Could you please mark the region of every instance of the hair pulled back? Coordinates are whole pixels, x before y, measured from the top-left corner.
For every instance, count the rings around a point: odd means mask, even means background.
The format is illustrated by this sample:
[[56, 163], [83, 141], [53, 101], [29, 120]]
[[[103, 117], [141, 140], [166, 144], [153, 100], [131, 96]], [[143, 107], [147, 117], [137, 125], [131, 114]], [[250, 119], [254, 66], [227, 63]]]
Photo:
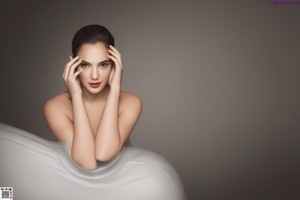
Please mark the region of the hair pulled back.
[[92, 24], [83, 27], [76, 32], [72, 40], [72, 51], [73, 57], [76, 57], [78, 52], [79, 52], [81, 46], [86, 43], [94, 44], [98, 42], [103, 42], [108, 49], [110, 45], [114, 46], [114, 38], [109, 30], [105, 27], [101, 25], [96, 24]]

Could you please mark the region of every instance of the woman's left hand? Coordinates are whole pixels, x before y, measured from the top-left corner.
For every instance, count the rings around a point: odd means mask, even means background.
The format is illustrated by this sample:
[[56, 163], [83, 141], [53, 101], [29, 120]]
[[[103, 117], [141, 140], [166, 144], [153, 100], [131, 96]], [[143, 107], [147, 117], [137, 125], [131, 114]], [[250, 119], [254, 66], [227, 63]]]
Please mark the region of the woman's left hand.
[[112, 55], [108, 55], [108, 58], [114, 61], [114, 65], [111, 70], [108, 83], [111, 88], [113, 87], [117, 87], [119, 88], [121, 87], [122, 75], [123, 67], [121, 57], [121, 55], [116, 48], [111, 45], [109, 45], [109, 47], [108, 52]]

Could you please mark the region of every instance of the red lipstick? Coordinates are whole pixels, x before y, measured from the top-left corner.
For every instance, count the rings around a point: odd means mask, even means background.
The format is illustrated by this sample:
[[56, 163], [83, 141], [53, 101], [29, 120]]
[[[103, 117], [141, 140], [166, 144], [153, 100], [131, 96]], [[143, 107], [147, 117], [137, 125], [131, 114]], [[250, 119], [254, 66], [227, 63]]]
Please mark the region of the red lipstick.
[[100, 86], [101, 84], [101, 82], [96, 82], [98, 83], [89, 83], [89, 84], [92, 88], [96, 88]]

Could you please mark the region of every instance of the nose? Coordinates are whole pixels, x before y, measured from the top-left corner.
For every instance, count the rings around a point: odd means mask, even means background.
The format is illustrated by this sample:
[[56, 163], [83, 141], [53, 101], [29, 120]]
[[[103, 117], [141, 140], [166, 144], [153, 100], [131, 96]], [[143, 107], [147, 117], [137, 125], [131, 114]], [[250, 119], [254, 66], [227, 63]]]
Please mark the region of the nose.
[[93, 80], [97, 80], [99, 78], [99, 74], [97, 66], [93, 66], [92, 68], [91, 77]]

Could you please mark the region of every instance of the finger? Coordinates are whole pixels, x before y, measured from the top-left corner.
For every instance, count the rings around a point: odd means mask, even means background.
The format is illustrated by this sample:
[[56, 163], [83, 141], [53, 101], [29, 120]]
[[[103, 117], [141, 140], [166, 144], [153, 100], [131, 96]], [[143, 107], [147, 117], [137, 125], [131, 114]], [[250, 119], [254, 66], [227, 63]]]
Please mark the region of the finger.
[[119, 67], [119, 62], [114, 56], [110, 55], [108, 55], [109, 58], [114, 61], [116, 67], [117, 64]]
[[[70, 62], [72, 60], [72, 56], [70, 55], [69, 54]], [[65, 70], [64, 71], [62, 77], [63, 78], [64, 78]], [[66, 67], [65, 66], [65, 68], [66, 68]]]
[[73, 64], [70, 68], [69, 75], [69, 79], [71, 79], [74, 73], [76, 67], [80, 64], [82, 60], [80, 58], [78, 61]]
[[[111, 52], [111, 53], [115, 59], [116, 58], [118, 61], [119, 65], [122, 65], [122, 61], [120, 57], [119, 58], [119, 54], [118, 56], [115, 52]], [[109, 56], [110, 59], [111, 57], [111, 55], [107, 55]], [[121, 68], [122, 68], [122, 67], [121, 66]]]
[[65, 77], [66, 80], [68, 80], [72, 79], [72, 77], [74, 74], [74, 68], [78, 66], [78, 64], [82, 61], [79, 59], [78, 61], [73, 64], [73, 65], [68, 68], [69, 70], [67, 73], [67, 75]]
[[112, 54], [116, 57], [120, 57], [120, 55], [114, 51], [110, 49], [108, 49], [108, 52]]
[[114, 75], [114, 71], [116, 71], [114, 69], [116, 68], [112, 68], [111, 73], [110, 71], [109, 83], [111, 83], [113, 75]]
[[71, 65], [79, 59], [79, 56], [77, 56], [73, 58], [67, 63], [67, 65]]
[[75, 78], [77, 78], [77, 77], [81, 72], [82, 71], [78, 71], [74, 73]]
[[121, 54], [119, 52], [114, 46], [110, 45], [108, 46], [121, 57]]
[[113, 54], [115, 58], [116, 57], [121, 65], [121, 63], [122, 63], [120, 55], [113, 51], [109, 49], [108, 48], [108, 52], [112, 54], [112, 56]]
[[112, 54], [112, 56], [113, 54], [115, 58], [116, 56], [116, 58], [119, 62], [121, 68], [123, 69], [122, 61], [121, 56], [121, 55], [117, 53], [110, 49], [108, 49], [108, 52]]
[[112, 68], [110, 75], [113, 76], [114, 72], [115, 72], [115, 68]]
[[[64, 71], [62, 77], [63, 79], [65, 74], [66, 68], [66, 67], [65, 65]], [[70, 62], [72, 60], [72, 56], [70, 55], [69, 54]]]
[[67, 79], [69, 75], [69, 71], [71, 70], [69, 70], [72, 65], [79, 57], [80, 56], [76, 56], [76, 57], [69, 61], [66, 65], [65, 70], [65, 74], [64, 79]]

